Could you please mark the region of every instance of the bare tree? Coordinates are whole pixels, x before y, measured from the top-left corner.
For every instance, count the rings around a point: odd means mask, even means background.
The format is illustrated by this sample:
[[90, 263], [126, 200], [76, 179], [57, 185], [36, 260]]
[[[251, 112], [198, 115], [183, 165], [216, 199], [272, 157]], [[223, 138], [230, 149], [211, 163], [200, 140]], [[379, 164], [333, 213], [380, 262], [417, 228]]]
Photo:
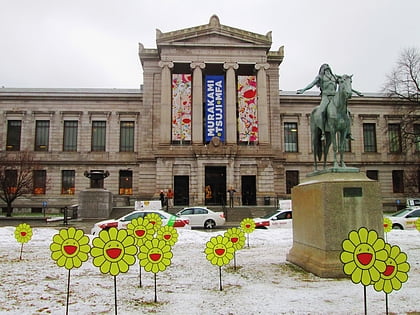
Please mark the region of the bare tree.
[[418, 177], [420, 172], [419, 157], [420, 145], [420, 53], [419, 49], [413, 47], [404, 49], [401, 53], [397, 62], [391, 73], [387, 75], [383, 91], [390, 97], [400, 99], [395, 109], [396, 117], [400, 117], [401, 141], [401, 150], [405, 157], [410, 166], [406, 170], [404, 178], [408, 194], [419, 190], [419, 179]]
[[13, 208], [12, 205], [15, 200], [25, 194], [33, 193], [33, 171], [39, 168], [34, 161], [31, 153], [24, 151], [19, 151], [17, 152], [2, 152], [0, 155], [0, 199], [6, 203], [7, 207], [7, 216], [11, 217]]

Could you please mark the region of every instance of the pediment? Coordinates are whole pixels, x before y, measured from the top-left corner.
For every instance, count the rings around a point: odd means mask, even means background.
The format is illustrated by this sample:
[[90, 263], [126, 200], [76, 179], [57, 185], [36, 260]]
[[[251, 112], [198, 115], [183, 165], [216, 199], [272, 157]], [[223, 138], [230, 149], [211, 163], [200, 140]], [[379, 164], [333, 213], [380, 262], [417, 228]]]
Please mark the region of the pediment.
[[198, 26], [179, 30], [165, 33], [163, 33], [159, 30], [156, 30], [156, 40], [158, 48], [161, 46], [193, 45], [200, 46], [221, 46], [226, 47], [227, 45], [238, 46], [242, 45], [247, 46], [252, 46], [263, 47], [269, 50], [272, 42], [271, 32], [269, 32], [265, 35], [263, 35], [227, 26], [220, 24], [218, 17], [213, 14], [208, 24]]

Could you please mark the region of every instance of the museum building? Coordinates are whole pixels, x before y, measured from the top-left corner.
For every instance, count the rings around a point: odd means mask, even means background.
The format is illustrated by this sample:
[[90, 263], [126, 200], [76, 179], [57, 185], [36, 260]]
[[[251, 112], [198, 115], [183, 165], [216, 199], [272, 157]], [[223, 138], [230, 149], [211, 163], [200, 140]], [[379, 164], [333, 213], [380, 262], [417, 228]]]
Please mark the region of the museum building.
[[[226, 205], [228, 188], [235, 188], [235, 205], [270, 205], [274, 207], [279, 199], [290, 199], [292, 188], [313, 171], [313, 155], [311, 147], [309, 116], [312, 110], [321, 101], [318, 93], [297, 94], [280, 91], [281, 67], [284, 56], [283, 46], [271, 51], [272, 34], [261, 35], [221, 24], [217, 16], [213, 15], [207, 24], [165, 33], [156, 30], [156, 48], [146, 48], [139, 43], [139, 56], [143, 70], [144, 84], [138, 89], [0, 89], [0, 114], [3, 122], [0, 128], [0, 152], [3, 156], [16, 154], [17, 151], [30, 151], [42, 167], [34, 172], [34, 194], [15, 200], [15, 211], [38, 211], [47, 200], [50, 211], [76, 203], [79, 192], [89, 186], [89, 181], [84, 175], [85, 171], [98, 170], [108, 171], [110, 175], [104, 181], [104, 187], [113, 193], [115, 205], [129, 205], [134, 200], [158, 199], [160, 190], [174, 190], [174, 206], [199, 205]], [[408, 191], [404, 178], [415, 162], [416, 152], [402, 153], [401, 146], [400, 116], [396, 110], [395, 101], [380, 95], [369, 95], [361, 97], [354, 96], [348, 104], [352, 115], [352, 133], [355, 141], [348, 142], [345, 157], [346, 165], [359, 168], [370, 178], [380, 182], [384, 206], [392, 211], [399, 202], [404, 202]]]

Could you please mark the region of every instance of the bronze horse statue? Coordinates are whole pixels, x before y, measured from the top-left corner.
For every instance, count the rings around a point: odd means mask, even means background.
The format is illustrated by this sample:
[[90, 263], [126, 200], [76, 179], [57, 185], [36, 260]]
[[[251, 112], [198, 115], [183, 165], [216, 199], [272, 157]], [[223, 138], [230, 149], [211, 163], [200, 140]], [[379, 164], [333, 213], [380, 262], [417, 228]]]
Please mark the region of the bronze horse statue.
[[[352, 95], [352, 75], [344, 75], [340, 76], [337, 76], [338, 89], [337, 93], [333, 96], [333, 100], [328, 105], [324, 114], [316, 115], [317, 111], [319, 110], [319, 106], [315, 107], [311, 114], [310, 119], [311, 134], [312, 148], [314, 156], [314, 169], [317, 170], [317, 161], [320, 161], [323, 155], [323, 162], [324, 170], [326, 167], [326, 162], [330, 145], [333, 144], [334, 162], [334, 168], [342, 167], [346, 167], [343, 158], [346, 141], [348, 135], [350, 131], [350, 118], [348, 113], [347, 104]], [[325, 141], [321, 141], [321, 124], [325, 124]], [[337, 162], [337, 152], [340, 156], [340, 160]]]

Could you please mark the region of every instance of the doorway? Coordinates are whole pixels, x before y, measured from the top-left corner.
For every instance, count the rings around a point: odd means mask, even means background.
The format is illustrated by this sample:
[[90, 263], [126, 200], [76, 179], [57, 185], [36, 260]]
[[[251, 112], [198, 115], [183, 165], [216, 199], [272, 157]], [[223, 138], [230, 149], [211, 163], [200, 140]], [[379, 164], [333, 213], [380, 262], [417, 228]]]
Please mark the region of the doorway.
[[241, 187], [242, 201], [242, 205], [256, 205], [256, 176], [242, 176], [241, 179]]
[[205, 169], [205, 205], [219, 205], [226, 206], [226, 166], [206, 166]]
[[188, 206], [189, 204], [189, 176], [174, 176], [174, 206]]

